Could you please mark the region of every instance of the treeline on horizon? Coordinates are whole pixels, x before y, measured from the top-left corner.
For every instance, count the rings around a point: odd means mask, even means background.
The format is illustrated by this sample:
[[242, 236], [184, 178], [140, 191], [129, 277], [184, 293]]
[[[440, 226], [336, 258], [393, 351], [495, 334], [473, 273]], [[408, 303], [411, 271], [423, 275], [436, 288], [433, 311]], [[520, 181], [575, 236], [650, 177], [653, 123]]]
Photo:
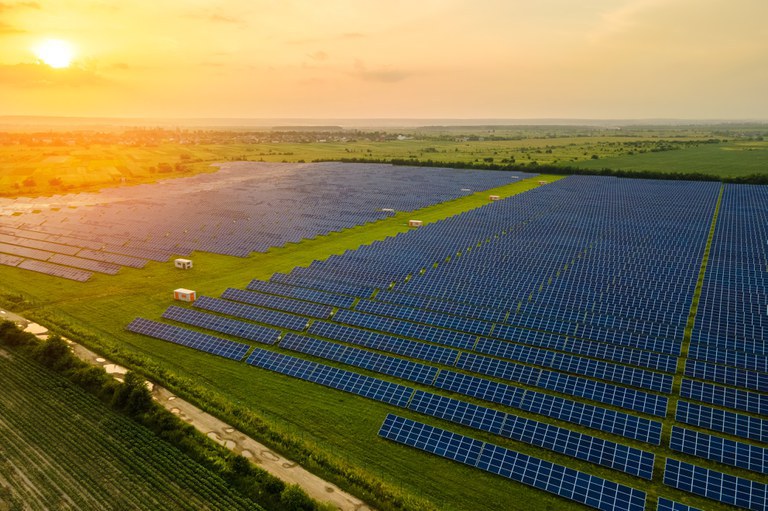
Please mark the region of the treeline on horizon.
[[768, 184], [768, 174], [755, 174], [728, 177], [702, 173], [684, 173], [641, 170], [627, 170], [606, 168], [598, 169], [589, 169], [570, 166], [562, 166], [532, 162], [528, 164], [504, 164], [456, 161], [452, 162], [442, 161], [409, 159], [345, 158], [337, 159], [316, 159], [312, 162], [326, 162], [333, 161], [347, 163], [367, 163], [390, 164], [400, 166], [438, 167], [485, 170], [504, 171], [530, 172], [563, 175], [590, 175], [642, 179], [704, 181], [717, 181], [725, 183], [742, 184]]

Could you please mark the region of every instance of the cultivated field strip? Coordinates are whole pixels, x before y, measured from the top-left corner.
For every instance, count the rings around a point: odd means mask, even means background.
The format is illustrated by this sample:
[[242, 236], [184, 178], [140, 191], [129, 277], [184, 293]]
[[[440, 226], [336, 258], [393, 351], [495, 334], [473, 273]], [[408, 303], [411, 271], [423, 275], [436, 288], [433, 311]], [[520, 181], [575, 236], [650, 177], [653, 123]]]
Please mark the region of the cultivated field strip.
[[155, 510], [211, 510], [260, 509], [227, 488], [222, 480], [130, 420], [112, 412], [97, 400], [59, 377], [19, 357], [0, 357], [0, 381], [4, 389], [0, 399], [0, 449], [4, 453], [2, 473], [13, 493], [31, 509], [62, 509], [85, 510], [118, 509]]

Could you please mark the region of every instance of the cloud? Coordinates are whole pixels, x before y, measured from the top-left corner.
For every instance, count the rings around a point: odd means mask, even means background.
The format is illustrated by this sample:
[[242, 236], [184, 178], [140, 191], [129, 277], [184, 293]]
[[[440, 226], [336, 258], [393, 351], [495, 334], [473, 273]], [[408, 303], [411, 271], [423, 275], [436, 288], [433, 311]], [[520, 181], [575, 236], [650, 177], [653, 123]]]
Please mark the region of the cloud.
[[311, 59], [317, 61], [323, 61], [327, 60], [329, 56], [326, 52], [322, 51], [317, 51], [306, 55]]
[[367, 66], [360, 60], [356, 60], [354, 66], [354, 71], [353, 75], [358, 77], [365, 81], [388, 83], [395, 83], [406, 79], [410, 77], [409, 73], [391, 68], [388, 66], [374, 71], [368, 70]]
[[245, 26], [246, 24], [244, 20], [236, 17], [214, 12], [206, 11], [208, 12], [200, 12], [183, 16], [189, 19], [198, 20], [219, 24], [228, 24]]
[[25, 9], [23, 8], [32, 9], [41, 9], [40, 4], [36, 2], [13, 2], [15, 3], [0, 2], [0, 13], [16, 9]]
[[349, 32], [335, 35], [306, 38], [296, 39], [285, 41], [289, 44], [296, 45], [311, 44], [324, 43], [336, 41], [361, 39], [367, 37], [365, 33]]
[[0, 22], [0, 36], [11, 35], [25, 33], [26, 31], [3, 22]]
[[0, 84], [8, 88], [35, 88], [88, 87], [108, 85], [110, 81], [90, 70], [79, 68], [54, 69], [44, 64], [29, 64], [22, 63], [13, 65], [0, 65]]

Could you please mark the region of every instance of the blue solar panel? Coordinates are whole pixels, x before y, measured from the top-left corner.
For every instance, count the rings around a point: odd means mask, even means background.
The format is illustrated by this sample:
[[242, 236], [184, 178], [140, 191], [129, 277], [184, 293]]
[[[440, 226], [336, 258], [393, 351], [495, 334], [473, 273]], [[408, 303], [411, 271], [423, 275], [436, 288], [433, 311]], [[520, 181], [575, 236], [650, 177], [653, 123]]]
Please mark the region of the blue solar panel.
[[288, 332], [279, 344], [281, 348], [308, 354], [408, 380], [428, 385], [432, 384], [437, 373], [437, 368], [399, 358], [372, 352], [365, 350], [299, 335]]
[[766, 511], [768, 504], [768, 485], [740, 477], [733, 476], [680, 461], [668, 457], [664, 474], [664, 483], [680, 490], [692, 493], [720, 502], [755, 511]]
[[379, 432], [381, 437], [477, 468], [507, 478], [604, 511], [644, 511], [646, 496], [642, 491], [498, 446], [390, 414], [386, 418]]
[[469, 353], [462, 353], [455, 367], [465, 370], [493, 376], [504, 379], [580, 397], [628, 409], [665, 417], [667, 410], [667, 398], [639, 391], [584, 378], [573, 376], [552, 371], [541, 370], [533, 367]]
[[449, 330], [415, 323], [403, 320], [387, 318], [376, 315], [346, 310], [339, 310], [334, 316], [334, 321], [360, 327], [381, 331], [412, 338], [463, 349], [470, 349], [475, 345], [476, 336], [464, 333], [460, 333]]
[[379, 401], [385, 402], [400, 407], [405, 407], [414, 392], [412, 388], [329, 366], [282, 354], [266, 350], [255, 348], [247, 360], [248, 364], [305, 380]]
[[493, 323], [489, 322], [436, 312], [422, 310], [400, 305], [372, 300], [360, 300], [355, 307], [355, 310], [384, 316], [392, 317], [464, 332], [488, 336], [493, 328]]
[[680, 393], [681, 397], [718, 405], [728, 408], [745, 411], [762, 415], [768, 415], [768, 395], [729, 387], [725, 387], [709, 383], [685, 379], [683, 379]]
[[734, 368], [729, 366], [720, 365], [689, 359], [686, 362], [685, 375], [692, 377], [707, 380], [762, 392], [768, 392], [768, 374]]
[[506, 413], [469, 403], [417, 390], [408, 407], [412, 410], [515, 440], [618, 470], [647, 479], [652, 479], [654, 455], [648, 452], [572, 431], [567, 429]]
[[453, 365], [458, 357], [459, 352], [453, 349], [420, 342], [407, 340], [402, 338], [343, 325], [321, 321], [314, 321], [308, 330], [310, 334], [378, 350], [406, 356], [417, 359], [449, 365]]
[[702, 511], [702, 510], [673, 501], [665, 498], [658, 498], [657, 511]]
[[250, 348], [247, 344], [239, 343], [186, 329], [142, 318], [136, 318], [125, 328], [130, 331], [163, 340], [234, 360], [242, 360]]
[[670, 449], [725, 464], [764, 474], [768, 473], [768, 449], [699, 432], [673, 426], [670, 442]]
[[355, 301], [355, 297], [326, 292], [295, 286], [266, 281], [254, 280], [248, 284], [247, 289], [254, 291], [259, 291], [278, 295], [288, 297], [300, 299], [341, 308], [350, 308]]
[[447, 370], [441, 370], [435, 383], [436, 387], [511, 407], [623, 436], [656, 445], [661, 443], [661, 423], [621, 412], [594, 406], [554, 396]]
[[768, 420], [748, 416], [680, 400], [677, 406], [676, 421], [745, 438], [762, 442], [768, 442]]
[[299, 331], [303, 330], [307, 327], [308, 319], [288, 313], [266, 309], [261, 307], [246, 305], [231, 301], [202, 296], [194, 302], [194, 306], [197, 308], [250, 320], [270, 325]]
[[228, 288], [221, 296], [221, 298], [284, 311], [322, 319], [328, 318], [333, 310], [331, 306], [319, 304], [252, 291], [245, 291], [232, 288]]
[[280, 331], [266, 327], [193, 310], [174, 306], [170, 306], [161, 317], [235, 336], [245, 339], [266, 344], [274, 344], [278, 339], [280, 335]]

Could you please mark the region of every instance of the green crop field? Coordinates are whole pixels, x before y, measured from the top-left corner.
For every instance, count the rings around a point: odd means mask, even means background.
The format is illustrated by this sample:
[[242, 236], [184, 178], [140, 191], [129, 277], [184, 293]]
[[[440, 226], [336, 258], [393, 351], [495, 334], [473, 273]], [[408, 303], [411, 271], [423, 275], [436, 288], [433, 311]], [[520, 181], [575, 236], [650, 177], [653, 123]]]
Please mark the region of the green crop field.
[[95, 398], [61, 377], [22, 357], [0, 349], [0, 444], [0, 510], [75, 510], [80, 511], [113, 509], [130, 510], [230, 510], [261, 509], [226, 486], [222, 480], [133, 421], [114, 412]]

